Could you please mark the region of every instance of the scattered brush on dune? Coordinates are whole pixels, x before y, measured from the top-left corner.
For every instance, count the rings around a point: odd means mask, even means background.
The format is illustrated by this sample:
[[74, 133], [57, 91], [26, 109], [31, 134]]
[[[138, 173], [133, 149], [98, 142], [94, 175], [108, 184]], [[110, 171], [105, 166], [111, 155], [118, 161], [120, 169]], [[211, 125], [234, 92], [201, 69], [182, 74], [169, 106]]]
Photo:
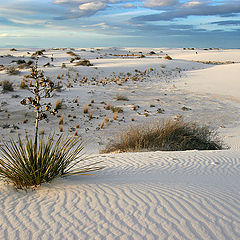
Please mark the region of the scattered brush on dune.
[[25, 142], [23, 142], [19, 136], [17, 144], [13, 139], [10, 139], [10, 143], [4, 143], [0, 148], [0, 177], [1, 179], [14, 184], [17, 188], [24, 189], [31, 187], [36, 187], [45, 182], [49, 182], [58, 177], [87, 173], [88, 172], [102, 169], [102, 167], [95, 166], [99, 161], [78, 167], [79, 163], [87, 159], [84, 153], [83, 154], [84, 144], [79, 137], [63, 137], [62, 135], [54, 142], [54, 136], [49, 136], [46, 140], [41, 136], [37, 149], [34, 148], [34, 142], [26, 136]]
[[181, 120], [176, 121], [172, 120], [167, 121], [141, 125], [136, 126], [132, 126], [118, 135], [115, 141], [109, 144], [101, 153], [118, 152], [143, 151], [174, 151], [197, 150], [218, 150], [223, 149], [223, 143], [219, 138], [216, 132], [212, 131], [206, 126], [200, 126], [195, 123], [185, 122]]
[[[54, 109], [51, 103], [43, 102], [42, 99], [47, 99], [51, 97], [54, 90], [54, 82], [50, 81], [49, 78], [45, 77], [43, 72], [38, 69], [38, 58], [35, 64], [31, 69], [30, 81], [25, 81], [28, 88], [33, 95], [23, 98], [20, 103], [35, 111], [35, 117], [34, 138], [26, 137], [25, 142], [18, 136], [18, 142], [16, 142], [11, 138], [9, 143], [4, 143], [0, 148], [0, 178], [8, 182], [12, 183], [18, 188], [23, 189], [31, 187], [36, 187], [45, 182], [49, 182], [57, 177], [85, 173], [87, 172], [101, 169], [101, 167], [95, 167], [96, 162], [77, 168], [79, 163], [86, 159], [82, 153], [84, 146], [82, 140], [78, 137], [65, 138], [61, 136], [55, 141], [52, 135], [45, 139], [39, 133], [39, 121], [48, 119], [47, 112], [55, 116], [61, 107], [61, 102], [56, 100], [56, 106]], [[63, 132], [63, 121], [64, 115], [62, 115], [59, 124], [60, 132]], [[75, 136], [77, 136], [77, 132], [75, 132]]]

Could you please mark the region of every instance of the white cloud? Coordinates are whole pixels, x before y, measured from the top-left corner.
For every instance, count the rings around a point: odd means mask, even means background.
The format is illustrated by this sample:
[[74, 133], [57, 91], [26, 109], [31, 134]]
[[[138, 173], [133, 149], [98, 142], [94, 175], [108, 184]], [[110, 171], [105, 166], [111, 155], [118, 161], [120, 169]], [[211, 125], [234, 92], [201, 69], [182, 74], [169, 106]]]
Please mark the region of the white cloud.
[[179, 3], [179, 1], [177, 0], [143, 0], [143, 3], [145, 7], [154, 8], [169, 6], [175, 5]]
[[14, 34], [10, 33], [0, 33], [0, 37], [3, 38], [27, 38], [25, 37], [30, 38], [28, 37], [33, 38], [37, 36], [26, 34], [18, 34], [12, 33]]
[[32, 20], [26, 19], [17, 19], [9, 18], [8, 20], [14, 23], [20, 24], [31, 25], [42, 24], [46, 22], [46, 21], [39, 20], [35, 20], [31, 19]]
[[83, 11], [93, 11], [95, 12], [105, 8], [106, 7], [106, 3], [102, 2], [98, 2], [100, 1], [96, 2], [92, 2], [86, 3], [79, 5], [79, 9]]
[[127, 8], [134, 8], [136, 6], [133, 4], [130, 3], [122, 5], [122, 7]]
[[203, 4], [204, 3], [202, 3], [199, 1], [192, 1], [188, 2], [184, 4], [183, 3], [183, 7], [192, 8], [192, 7], [196, 7]]

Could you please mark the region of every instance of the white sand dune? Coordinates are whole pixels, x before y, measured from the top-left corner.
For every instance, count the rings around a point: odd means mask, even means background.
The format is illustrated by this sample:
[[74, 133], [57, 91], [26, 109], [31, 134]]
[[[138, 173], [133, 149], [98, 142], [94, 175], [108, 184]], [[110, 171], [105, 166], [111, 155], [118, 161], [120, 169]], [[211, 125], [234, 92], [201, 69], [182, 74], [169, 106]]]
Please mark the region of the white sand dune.
[[240, 101], [240, 80], [238, 76], [240, 69], [240, 64], [238, 63], [236, 64], [218, 65], [211, 68], [204, 69], [192, 71], [189, 72], [187, 77], [184, 82], [185, 83], [181, 82], [178, 86], [182, 85], [185, 88], [192, 91], [203, 93], [209, 93], [215, 95], [222, 95], [226, 97], [233, 98], [238, 101]]
[[96, 173], [92, 176], [83, 176], [61, 179], [30, 193], [20, 192], [15, 192], [9, 187], [1, 185], [1, 215], [0, 222], [1, 230], [0, 239], [185, 239], [214, 239], [218, 240], [239, 239], [240, 233], [240, 183], [239, 179], [240, 171], [240, 152], [220, 151], [191, 151], [189, 152], [164, 152], [142, 153], [112, 154], [102, 155], [97, 158], [103, 160], [106, 167], [104, 171]]
[[[152, 239], [211, 240], [240, 240], [240, 143], [239, 72], [240, 64], [214, 65], [199, 63], [193, 61], [230, 61], [239, 62], [239, 50], [213, 50], [153, 49], [157, 55], [148, 54], [152, 49], [130, 48], [103, 48], [99, 50], [86, 49], [88, 50], [74, 49], [76, 53], [91, 60], [92, 67], [75, 67], [65, 50], [46, 50], [44, 58], [40, 58], [40, 65], [49, 62], [53, 55], [54, 59], [49, 68], [43, 68], [47, 76], [54, 80], [58, 74], [63, 74], [63, 91], [54, 96], [52, 100], [63, 99], [64, 127], [65, 132], [72, 134], [77, 123], [81, 124], [79, 134], [93, 139], [92, 146], [96, 153], [99, 149], [99, 140], [105, 133], [109, 139], [115, 130], [132, 123], [131, 118], [135, 118], [136, 123], [146, 122], [144, 114], [147, 110], [151, 119], [170, 118], [182, 115], [187, 119], [209, 124], [214, 129], [218, 129], [225, 142], [230, 148], [229, 150], [215, 151], [151, 152], [111, 154], [97, 155], [93, 160], [103, 160], [104, 169], [91, 175], [70, 177], [56, 180], [33, 191], [18, 191], [3, 182], [0, 183], [0, 239], [20, 240], [77, 239], [75, 240], [104, 239], [148, 240]], [[27, 131], [31, 134], [33, 123], [33, 116], [17, 103], [26, 95], [26, 90], [19, 89], [19, 83], [28, 70], [23, 69], [19, 76], [9, 76], [5, 70], [0, 71], [0, 81], [8, 79], [14, 82], [15, 92], [0, 94], [0, 116], [1, 138], [6, 139], [10, 132], [23, 133]], [[125, 77], [128, 72], [132, 76], [136, 73], [143, 78], [141, 82], [129, 81], [121, 85], [111, 83], [105, 86], [99, 85], [91, 85], [93, 76], [98, 82], [100, 78]], [[30, 56], [25, 49], [14, 52], [0, 48], [1, 53], [0, 64], [7, 66], [12, 65], [11, 61], [22, 58], [29, 60]], [[96, 128], [106, 116], [113, 117], [104, 107], [102, 100], [124, 109], [123, 113], [119, 114], [118, 121], [112, 121], [103, 129]], [[82, 112], [82, 105], [90, 103], [91, 98], [95, 100], [93, 105], [94, 117], [91, 121]], [[143, 59], [114, 57], [113, 54], [127, 55], [130, 51], [135, 54], [141, 52], [147, 56]], [[58, 119], [51, 118], [49, 123], [44, 125], [46, 133], [58, 128]], [[115, 102], [114, 97], [118, 92], [130, 98], [128, 102]], [[64, 86], [76, 77], [76, 73], [80, 73], [76, 83], [72, 82], [72, 89]], [[78, 82], [85, 76], [91, 81], [83, 85]], [[162, 58], [167, 53], [174, 59], [170, 62]], [[79, 99], [80, 107], [72, 103], [75, 98]], [[157, 108], [164, 108], [164, 114], [157, 113]], [[138, 111], [131, 110], [134, 104], [139, 105]], [[187, 106], [191, 110], [183, 111], [181, 106]], [[27, 117], [29, 125], [22, 123]], [[65, 62], [68, 68], [60, 68]], [[147, 71], [145, 75], [140, 71]], [[28, 50], [32, 53], [36, 50]]]

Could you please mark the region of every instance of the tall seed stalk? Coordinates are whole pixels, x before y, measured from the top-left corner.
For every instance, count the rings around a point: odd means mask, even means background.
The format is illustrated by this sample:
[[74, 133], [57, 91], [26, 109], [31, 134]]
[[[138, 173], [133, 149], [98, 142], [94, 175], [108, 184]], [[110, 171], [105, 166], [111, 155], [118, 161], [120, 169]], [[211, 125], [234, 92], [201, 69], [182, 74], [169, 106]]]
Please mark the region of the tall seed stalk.
[[26, 80], [26, 84], [28, 88], [28, 89], [32, 94], [33, 96], [28, 97], [24, 98], [21, 102], [22, 105], [26, 105], [28, 106], [35, 111], [36, 115], [35, 118], [34, 139], [34, 152], [37, 153], [38, 137], [39, 121], [45, 119], [46, 121], [48, 117], [46, 113], [47, 112], [49, 112], [54, 115], [57, 113], [57, 109], [53, 109], [51, 103], [44, 103], [40, 100], [44, 99], [51, 97], [51, 93], [53, 92], [55, 88], [54, 84], [51, 80], [44, 76], [44, 72], [39, 70], [38, 67], [38, 57], [36, 63], [31, 69], [31, 73]]

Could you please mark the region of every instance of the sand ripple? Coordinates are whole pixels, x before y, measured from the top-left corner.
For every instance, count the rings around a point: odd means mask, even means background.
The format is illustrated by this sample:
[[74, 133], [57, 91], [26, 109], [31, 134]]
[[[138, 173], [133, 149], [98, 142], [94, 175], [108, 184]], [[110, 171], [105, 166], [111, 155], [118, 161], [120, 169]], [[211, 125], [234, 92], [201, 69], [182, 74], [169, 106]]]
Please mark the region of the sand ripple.
[[15, 191], [9, 186], [1, 184], [0, 195], [0, 202], [1, 206], [0, 213], [0, 239], [113, 239], [205, 239], [227, 240], [240, 238], [240, 152], [222, 151], [210, 151], [206, 152], [193, 151], [189, 152], [166, 152], [111, 154], [102, 155], [97, 158], [105, 161], [106, 169], [91, 176], [80, 176], [57, 180], [51, 184], [46, 184], [39, 189], [28, 193]]

